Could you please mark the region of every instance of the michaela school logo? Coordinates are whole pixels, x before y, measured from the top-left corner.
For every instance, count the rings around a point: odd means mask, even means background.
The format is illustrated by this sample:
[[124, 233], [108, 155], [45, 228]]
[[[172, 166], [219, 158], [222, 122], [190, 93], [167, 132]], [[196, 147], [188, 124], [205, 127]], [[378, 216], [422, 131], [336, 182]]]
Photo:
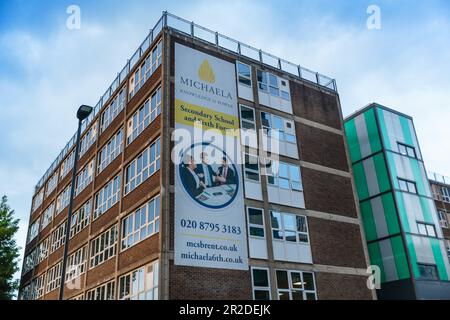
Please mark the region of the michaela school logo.
[[209, 62], [205, 59], [200, 66], [198, 73], [199, 78], [204, 81], [210, 83], [215, 83], [216, 79], [214, 72]]

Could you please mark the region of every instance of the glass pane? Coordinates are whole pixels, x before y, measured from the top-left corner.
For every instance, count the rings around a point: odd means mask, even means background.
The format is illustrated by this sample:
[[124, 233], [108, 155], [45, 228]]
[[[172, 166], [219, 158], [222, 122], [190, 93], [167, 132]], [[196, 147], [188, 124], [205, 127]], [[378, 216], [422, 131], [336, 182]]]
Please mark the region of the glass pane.
[[249, 223], [252, 224], [263, 225], [263, 215], [262, 210], [258, 209], [250, 208], [248, 209], [249, 219]]
[[426, 225], [426, 229], [427, 229], [428, 236], [435, 237], [436, 237], [436, 234], [434, 226], [430, 225]]
[[253, 282], [254, 286], [259, 287], [268, 287], [269, 285], [268, 278], [268, 274], [267, 270], [261, 269], [253, 269]]
[[305, 232], [306, 234], [307, 230], [306, 217], [302, 216], [296, 216], [297, 227], [297, 231], [301, 232]]
[[261, 112], [261, 117], [262, 125], [266, 127], [271, 127], [271, 123], [270, 118], [271, 118], [270, 114], [263, 112]]
[[248, 121], [254, 122], [254, 113], [253, 109], [248, 108], [244, 106], [241, 106], [241, 118], [243, 119], [250, 120]]
[[295, 300], [303, 300], [303, 292], [301, 291], [293, 291], [292, 294], [292, 299]]
[[279, 296], [279, 300], [289, 300], [289, 292], [280, 292], [278, 294]]
[[315, 293], [306, 293], [306, 300], [316, 300], [316, 298]]
[[308, 243], [308, 238], [307, 234], [305, 234], [299, 233], [298, 236], [299, 238], [299, 242]]
[[270, 300], [270, 292], [266, 290], [255, 290], [254, 293], [255, 300]]
[[263, 228], [251, 227], [250, 228], [250, 235], [253, 236], [260, 237], [264, 237], [264, 230]]
[[250, 77], [250, 68], [249, 66], [238, 62], [238, 73], [247, 77]]
[[418, 223], [418, 230], [419, 234], [426, 235], [427, 235], [427, 233], [426, 226], [424, 224], [420, 223]]
[[283, 215], [284, 219], [284, 229], [286, 230], [290, 230], [292, 231], [297, 229], [296, 226], [296, 216], [288, 214], [285, 214]]
[[309, 290], [313, 291], [315, 290], [314, 283], [314, 278], [313, 273], [307, 272], [303, 272], [303, 282], [304, 288], [305, 290]]
[[278, 270], [276, 271], [277, 283], [277, 287], [280, 289], [289, 289], [288, 275], [287, 271]]
[[286, 241], [295, 242], [296, 242], [296, 232], [290, 231], [285, 231], [285, 233]]
[[279, 187], [285, 189], [290, 189], [290, 187], [289, 180], [284, 178], [279, 178]]
[[301, 274], [298, 272], [291, 272], [291, 276], [292, 286], [293, 289], [302, 289], [303, 287], [302, 279], [301, 278]]
[[271, 220], [272, 228], [277, 229], [281, 229], [281, 224], [282, 226], [281, 219], [281, 214], [279, 212], [271, 211]]

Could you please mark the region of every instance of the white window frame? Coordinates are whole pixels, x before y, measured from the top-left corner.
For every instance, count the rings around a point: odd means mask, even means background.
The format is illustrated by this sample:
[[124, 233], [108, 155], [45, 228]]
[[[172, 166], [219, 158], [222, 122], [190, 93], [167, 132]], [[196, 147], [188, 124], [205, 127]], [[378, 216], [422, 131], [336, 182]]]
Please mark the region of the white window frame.
[[40, 217], [38, 217], [34, 222], [30, 224], [29, 230], [27, 238], [27, 244], [29, 243], [36, 238], [39, 233], [40, 227]]
[[70, 191], [71, 185], [69, 184], [58, 196], [56, 202], [56, 209], [55, 216], [56, 216], [60, 213], [68, 206], [70, 199]]
[[[237, 80], [239, 85], [243, 85], [247, 87], [252, 88], [252, 66], [248, 64], [244, 63], [240, 61], [236, 61], [236, 68], [238, 76]], [[248, 68], [250, 73], [250, 75], [249, 76], [240, 72], [240, 65], [241, 65]], [[243, 80], [247, 80], [251, 83], [249, 84], [241, 81], [241, 77]]]
[[60, 179], [63, 179], [73, 168], [75, 156], [75, 150], [74, 150], [66, 157], [61, 166], [60, 173]]
[[50, 236], [48, 236], [48, 237], [39, 243], [36, 248], [37, 251], [36, 256], [36, 265], [37, 265], [46, 259], [48, 259], [47, 258], [49, 254], [49, 248]]
[[55, 211], [55, 202], [52, 202], [44, 211], [42, 215], [41, 220], [40, 230], [42, 230], [45, 228], [52, 222]]
[[[248, 224], [247, 222], [248, 230], [248, 234], [249, 238], [261, 239], [265, 239], [266, 238], [264, 213], [264, 209], [262, 208], [247, 206], [246, 208], [247, 214], [247, 218]], [[250, 211], [252, 210], [256, 210], [261, 211], [262, 223], [262, 225], [253, 223], [250, 220]], [[263, 236], [252, 235], [251, 232], [252, 227], [253, 228], [262, 229], [263, 233]]]
[[449, 228], [448, 222], [447, 219], [447, 214], [446, 212], [442, 210], [438, 210], [438, 215], [440, 226], [443, 228]]
[[[248, 181], [260, 183], [261, 179], [261, 175], [259, 156], [244, 152], [244, 166], [243, 164], [244, 170], [244, 179]], [[249, 178], [246, 173], [257, 175], [255, 176], [258, 178], [257, 180]], [[247, 164], [252, 165], [257, 165], [258, 169], [257, 170], [250, 168], [247, 167]], [[256, 164], [251, 163], [247, 161], [247, 156], [249, 161], [252, 158], [256, 158]]]
[[33, 201], [33, 207], [32, 211], [34, 212], [42, 205], [44, 197], [44, 188], [40, 190], [34, 198]]
[[35, 267], [36, 263], [37, 250], [36, 248], [33, 250], [28, 254], [24, 257], [24, 262], [23, 267], [22, 274], [25, 274], [32, 270]]
[[94, 168], [95, 158], [94, 158], [86, 164], [78, 174], [76, 178], [75, 191], [75, 196], [77, 196], [92, 182], [94, 173]]
[[440, 187], [441, 197], [442, 195], [442, 201], [445, 202], [450, 203], [450, 193], [448, 187]]
[[[266, 167], [266, 176], [267, 182], [269, 186], [274, 186], [282, 189], [294, 191], [303, 192], [303, 186], [300, 166], [295, 164], [269, 159], [266, 159], [267, 164], [271, 162], [273, 165]], [[299, 176], [299, 180], [294, 180], [292, 176], [291, 167], [294, 167], [298, 169]], [[287, 176], [280, 176], [280, 166], [284, 166], [282, 165], [287, 166]], [[280, 185], [280, 179], [288, 181], [289, 188], [286, 188]], [[274, 183], [270, 183], [270, 177], [272, 177]], [[294, 188], [294, 184], [299, 184], [299, 188], [295, 187]], [[276, 169], [275, 174], [272, 169], [272, 168]]]
[[[119, 279], [119, 300], [147, 300], [147, 295], [148, 295], [151, 290], [151, 296], [152, 298], [148, 300], [158, 300], [159, 282], [159, 259], [152, 262], [136, 269], [126, 274], [122, 275]], [[129, 292], [124, 293], [124, 286], [129, 286]], [[137, 289], [132, 287], [137, 283], [138, 287]], [[140, 299], [140, 295], [144, 295], [144, 299]], [[150, 274], [153, 279], [149, 280], [149, 274]], [[153, 268], [149, 273], [148, 268]], [[138, 279], [134, 283], [132, 279]], [[139, 274], [143, 275], [141, 278]]]
[[116, 95], [109, 105], [104, 111], [102, 114], [100, 122], [101, 132], [103, 133], [109, 126], [112, 122], [124, 108], [125, 107], [126, 93], [126, 87], [124, 86]]
[[[252, 292], [253, 300], [256, 300], [255, 293], [255, 291], [267, 291], [269, 294], [269, 300], [273, 299], [272, 298], [271, 293], [271, 289], [270, 272], [269, 268], [261, 267], [251, 267], [251, 274], [252, 288]], [[268, 287], [255, 286], [254, 277], [254, 270], [262, 270], [266, 271], [267, 275], [267, 277]]]
[[118, 228], [117, 224], [116, 224], [98, 236], [90, 242], [89, 257], [89, 269], [94, 268], [107, 261], [115, 256], [117, 252], [118, 232]]
[[85, 133], [80, 142], [79, 158], [81, 158], [90, 148], [93, 145], [97, 138], [98, 128], [98, 121], [95, 121], [86, 133]]
[[401, 142], [397, 142], [398, 150], [400, 154], [406, 156], [417, 159], [417, 155], [416, 152], [415, 147], [409, 145]]
[[45, 197], [48, 197], [56, 188], [58, 184], [58, 172], [56, 171], [51, 177], [48, 181], [46, 185], [45, 192]]
[[67, 264], [65, 282], [73, 281], [81, 275], [86, 272], [87, 254], [87, 244], [75, 251], [75, 252], [68, 256], [67, 260]]
[[[261, 125], [265, 136], [273, 138], [279, 141], [291, 144], [297, 146], [297, 140], [295, 132], [295, 123], [294, 121], [262, 110], [260, 114], [261, 118]], [[281, 121], [282, 125], [282, 128], [274, 128], [273, 123], [277, 120]], [[263, 124], [263, 118], [264, 120], [263, 114], [269, 115], [269, 124], [267, 125]], [[293, 134], [284, 132], [289, 123], [292, 126]], [[272, 135], [274, 134], [270, 133], [276, 130], [278, 134]], [[293, 141], [290, 140], [286, 137], [292, 137]]]
[[418, 194], [418, 191], [416, 182], [406, 179], [398, 177], [398, 182], [399, 188], [401, 191], [415, 194]]
[[[273, 241], [286, 242], [284, 243], [310, 244], [309, 232], [308, 221], [307, 216], [299, 214], [284, 212], [279, 211], [275, 210], [270, 210], [271, 223], [272, 237]], [[290, 229], [286, 229], [286, 225], [285, 222], [286, 216], [294, 217], [295, 221], [295, 230]], [[273, 225], [273, 221], [272, 214], [279, 214], [281, 218], [281, 225], [277, 228]], [[306, 228], [306, 232], [298, 230], [298, 222], [297, 218], [304, 219]], [[296, 241], [288, 241], [286, 238], [286, 232], [295, 233], [296, 237]], [[274, 235], [275, 231], [281, 233], [283, 239], [276, 238]], [[301, 241], [300, 235], [306, 236], [307, 241]]]
[[119, 174], [112, 179], [101, 189], [97, 192], [94, 198], [95, 202], [95, 208], [93, 214], [93, 221], [102, 215], [118, 202], [119, 202], [121, 189], [121, 175]]
[[140, 107], [129, 119], [127, 122], [127, 145], [131, 144], [158, 116], [161, 112], [161, 106], [162, 102], [161, 97], [161, 87], [158, 87], [152, 94]]
[[103, 147], [100, 151], [98, 157], [97, 174], [101, 173], [106, 167], [122, 153], [123, 149], [123, 134], [124, 130], [122, 126], [109, 141]]
[[115, 286], [115, 280], [111, 280], [86, 292], [86, 300], [115, 300], [116, 293]]
[[45, 277], [46, 273], [44, 271], [44, 273], [38, 276], [34, 279], [33, 280], [31, 284], [31, 299], [34, 300], [41, 298], [45, 293]]
[[92, 200], [90, 199], [82, 205], [72, 216], [71, 218], [70, 231], [69, 238], [73, 238], [76, 234], [80, 233], [83, 229], [89, 225], [92, 206]]
[[62, 262], [59, 262], [52, 267], [47, 271], [46, 282], [46, 293], [48, 293], [54, 290], [59, 287], [60, 287], [61, 283]]
[[[287, 82], [288, 81], [272, 73], [258, 69], [257, 72], [258, 90], [266, 93], [272, 96], [280, 98], [287, 101], [291, 101], [291, 97], [289, 92], [281, 89], [283, 88], [282, 81]], [[277, 83], [270, 82], [273, 79], [275, 79]], [[277, 94], [273, 93], [277, 90]]]
[[[315, 273], [311, 271], [291, 270], [279, 269], [275, 269], [275, 277], [277, 285], [277, 289], [278, 297], [277, 297], [279, 300], [280, 292], [288, 293], [289, 295], [289, 300], [292, 300], [292, 294], [295, 292], [302, 292], [303, 299], [301, 300], [306, 300], [306, 296], [309, 292], [309, 294], [314, 294], [315, 298], [316, 301], [317, 299], [317, 288], [315, 276]], [[288, 281], [288, 285], [289, 289], [285, 289], [285, 288], [280, 289], [278, 286], [278, 278], [277, 273], [278, 271], [283, 272], [287, 272]], [[308, 273], [313, 275], [312, 276], [314, 286], [314, 290], [305, 290], [304, 287], [304, 273]], [[293, 273], [300, 273], [303, 289], [297, 289], [293, 287], [292, 278], [291, 274]]]
[[67, 221], [65, 221], [59, 225], [51, 234], [50, 247], [50, 254], [54, 252], [60, 248], [63, 245], [65, 236], [66, 225]]
[[436, 228], [434, 224], [418, 221], [416, 221], [417, 225], [418, 233], [421, 235], [434, 238], [437, 238], [437, 233]]
[[[135, 189], [160, 169], [160, 139], [159, 137], [153, 142], [145, 149], [134, 159], [130, 163], [125, 170], [125, 174], [124, 195], [128, 194]], [[144, 161], [145, 157], [147, 162], [144, 166]], [[140, 166], [142, 168], [138, 171]]]

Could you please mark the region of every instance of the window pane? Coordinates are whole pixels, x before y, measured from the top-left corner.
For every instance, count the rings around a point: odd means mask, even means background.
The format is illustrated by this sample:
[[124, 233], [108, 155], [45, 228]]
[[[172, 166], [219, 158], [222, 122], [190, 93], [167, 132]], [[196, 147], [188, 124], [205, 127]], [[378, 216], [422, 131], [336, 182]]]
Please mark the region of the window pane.
[[311, 291], [315, 290], [314, 284], [313, 273], [307, 272], [303, 272], [303, 281], [304, 289], [307, 290], [311, 290]]
[[241, 106], [241, 118], [244, 119], [248, 120], [252, 122], [254, 122], [254, 113], [253, 109], [248, 108], [244, 106]]
[[250, 235], [253, 236], [260, 237], [264, 237], [264, 230], [263, 228], [251, 227], [250, 228]]
[[285, 231], [285, 233], [286, 241], [295, 242], [296, 242], [296, 232], [290, 231]]
[[271, 220], [272, 228], [277, 229], [281, 229], [281, 224], [282, 226], [281, 219], [281, 214], [278, 212], [271, 211]]
[[306, 234], [307, 230], [306, 217], [302, 216], [296, 216], [297, 227], [297, 231], [301, 232], [305, 232]]
[[255, 300], [270, 300], [270, 292], [266, 290], [255, 290], [254, 293]]
[[267, 270], [261, 269], [253, 269], [253, 282], [254, 286], [259, 287], [268, 287], [269, 285], [268, 278], [268, 274]]
[[434, 226], [430, 225], [426, 225], [427, 232], [429, 236], [434, 237], [436, 237], [436, 234]]
[[277, 287], [280, 289], [289, 289], [288, 275], [287, 271], [278, 270], [276, 271], [277, 283]]
[[301, 276], [302, 275], [298, 272], [291, 272], [291, 276], [292, 288], [295, 289], [302, 289], [303, 287]]
[[248, 209], [249, 217], [249, 223], [252, 224], [263, 225], [263, 215], [262, 210], [258, 209], [250, 208]]
[[284, 229], [286, 230], [290, 230], [292, 231], [297, 229], [296, 226], [296, 216], [287, 214], [284, 214]]
[[439, 278], [436, 266], [432, 265], [428, 265], [418, 264], [420, 275], [420, 276], [422, 279], [433, 280], [439, 280]]

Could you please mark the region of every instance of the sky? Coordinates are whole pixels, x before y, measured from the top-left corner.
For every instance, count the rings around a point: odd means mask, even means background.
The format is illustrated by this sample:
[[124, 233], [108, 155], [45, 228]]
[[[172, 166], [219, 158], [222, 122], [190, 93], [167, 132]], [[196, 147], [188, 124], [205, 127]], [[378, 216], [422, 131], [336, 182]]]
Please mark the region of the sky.
[[[450, 2], [443, 0], [416, 1], [412, 0], [363, 0], [267, 1], [261, 0], [231, 1], [178, 1], [98, 0], [94, 1], [38, 0], [0, 0], [0, 194], [8, 196], [10, 205], [21, 220], [16, 242], [24, 248], [33, 191], [36, 184], [76, 130], [75, 112], [80, 104], [95, 105], [130, 57], [165, 10], [290, 61], [336, 79], [344, 117], [373, 101], [413, 116], [427, 169], [450, 176], [450, 86]], [[71, 5], [77, 5], [81, 12], [79, 29], [69, 29], [65, 23], [70, 16], [66, 9]], [[369, 29], [367, 8], [375, 4], [380, 10], [380, 29]]]

